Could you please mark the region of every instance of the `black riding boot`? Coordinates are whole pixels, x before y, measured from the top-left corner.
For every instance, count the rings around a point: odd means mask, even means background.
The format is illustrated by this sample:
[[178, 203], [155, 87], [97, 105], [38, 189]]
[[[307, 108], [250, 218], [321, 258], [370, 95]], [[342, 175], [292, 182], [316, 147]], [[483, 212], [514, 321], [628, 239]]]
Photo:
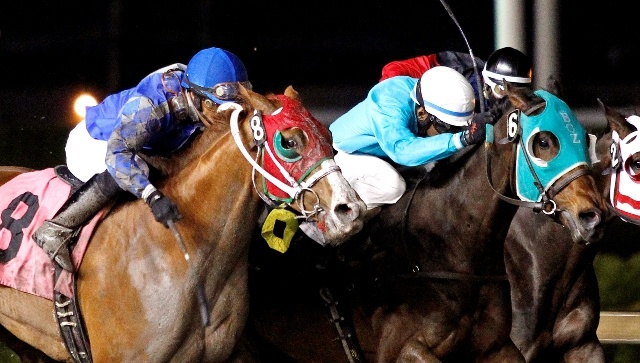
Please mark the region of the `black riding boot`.
[[73, 272], [74, 268], [70, 255], [69, 246], [69, 241], [75, 234], [77, 229], [103, 208], [121, 190], [108, 171], [95, 175], [74, 192], [51, 220], [47, 220], [33, 233], [32, 238], [47, 254], [65, 270]]

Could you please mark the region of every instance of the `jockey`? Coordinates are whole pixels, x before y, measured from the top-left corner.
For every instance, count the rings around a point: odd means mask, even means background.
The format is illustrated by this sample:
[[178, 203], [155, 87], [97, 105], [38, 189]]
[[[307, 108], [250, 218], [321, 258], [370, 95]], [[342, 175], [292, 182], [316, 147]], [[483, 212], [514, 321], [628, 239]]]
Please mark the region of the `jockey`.
[[[485, 108], [490, 108], [495, 101], [504, 97], [504, 82], [505, 78], [514, 87], [532, 87], [532, 66], [531, 61], [525, 54], [514, 48], [505, 47], [495, 50], [485, 62], [475, 56], [475, 60], [483, 79], [484, 87], [479, 87], [473, 67], [473, 63], [469, 54], [451, 51], [447, 51], [401, 60], [389, 62], [383, 67], [380, 81], [395, 76], [409, 76], [417, 78], [427, 70], [435, 66], [445, 66], [453, 68], [466, 77], [474, 89], [476, 100], [480, 100], [478, 91], [482, 88], [485, 99]], [[479, 101], [476, 105], [476, 112], [480, 109]]]
[[394, 166], [417, 166], [446, 158], [464, 147], [484, 140], [486, 123], [494, 124], [497, 119], [490, 111], [483, 113], [474, 113], [475, 100], [472, 87], [466, 78], [454, 69], [443, 66], [436, 66], [426, 71], [418, 78], [403, 76], [394, 77], [381, 81], [370, 90], [366, 98], [330, 125], [336, 151], [335, 160], [346, 178], [368, 207], [368, 217], [376, 214], [382, 205], [395, 203], [403, 194], [406, 187], [404, 180]]
[[221, 48], [207, 48], [194, 55], [187, 65], [176, 63], [155, 71], [144, 78], [134, 87], [106, 97], [99, 105], [87, 108], [86, 119], [71, 131], [66, 146], [67, 164], [71, 172], [85, 183], [74, 193], [51, 220], [46, 221], [33, 235], [35, 242], [64, 269], [72, 272], [74, 268], [70, 256], [68, 243], [80, 226], [99, 211], [122, 190], [127, 191], [148, 203], [156, 220], [168, 227], [168, 223], [181, 217], [176, 204], [161, 193], [149, 180], [149, 167], [140, 155], [170, 155], [185, 146], [211, 122], [206, 115], [216, 111], [218, 105], [235, 100], [239, 92], [239, 84], [251, 89], [245, 66], [237, 56]]

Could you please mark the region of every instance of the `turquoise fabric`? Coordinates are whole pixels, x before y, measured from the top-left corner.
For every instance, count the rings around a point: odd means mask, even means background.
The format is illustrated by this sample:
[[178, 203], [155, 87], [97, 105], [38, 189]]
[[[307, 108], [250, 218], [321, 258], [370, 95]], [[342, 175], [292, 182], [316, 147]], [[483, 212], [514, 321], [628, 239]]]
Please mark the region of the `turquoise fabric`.
[[411, 166], [421, 165], [448, 157], [463, 148], [460, 138], [462, 133], [445, 133], [428, 137], [417, 137], [418, 123], [415, 113], [415, 102], [409, 97], [416, 84], [417, 79], [404, 76], [398, 76], [384, 80], [377, 84], [371, 89], [366, 98], [332, 123], [330, 127], [335, 147], [347, 153], [373, 155], [388, 161], [392, 161], [400, 165]]
[[[590, 164], [589, 153], [587, 141], [587, 132], [566, 103], [554, 95], [544, 90], [539, 90], [534, 92], [547, 102], [545, 109], [540, 114], [533, 116], [527, 116], [522, 112], [520, 118], [521, 135], [527, 150], [523, 150], [521, 144], [518, 143], [516, 163], [516, 187], [518, 197], [523, 200], [536, 202], [541, 200], [542, 195], [534, 183], [534, 178], [525, 159], [525, 151], [531, 160], [531, 164], [545, 191], [549, 189], [556, 180], [577, 166]], [[560, 149], [557, 156], [546, 162], [531, 155], [531, 141], [536, 133], [546, 131], [553, 133], [559, 141]]]

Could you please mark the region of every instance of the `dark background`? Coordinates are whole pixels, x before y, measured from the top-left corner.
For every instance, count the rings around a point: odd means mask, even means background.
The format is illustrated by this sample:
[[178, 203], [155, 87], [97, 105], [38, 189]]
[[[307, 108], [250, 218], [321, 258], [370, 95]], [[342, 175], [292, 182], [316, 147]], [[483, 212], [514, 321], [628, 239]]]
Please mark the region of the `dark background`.
[[[37, 119], [42, 104], [60, 93], [68, 94], [76, 89], [91, 89], [100, 98], [123, 88], [130, 87], [151, 71], [174, 62], [186, 63], [201, 48], [217, 46], [233, 51], [245, 62], [257, 91], [277, 91], [289, 84], [302, 88], [313, 86], [345, 87], [352, 86], [368, 88], [378, 79], [381, 67], [388, 61], [448, 49], [466, 51], [466, 47], [458, 30], [438, 0], [414, 1], [337, 1], [313, 2], [291, 1], [236, 2], [226, 1], [62, 1], [5, 1], [0, 7], [0, 57], [4, 70], [0, 85], [4, 97], [0, 122], [4, 122], [17, 112], [27, 111], [27, 117]], [[588, 7], [581, 1], [560, 1], [560, 34], [553, 34], [560, 40], [561, 68], [558, 72], [565, 87], [567, 101], [579, 105], [595, 105], [594, 87], [633, 87], [640, 81], [636, 65], [640, 53], [635, 28], [636, 14], [631, 3], [615, 0]], [[485, 60], [494, 48], [493, 1], [448, 0], [466, 35], [475, 54]], [[637, 102], [635, 92], [600, 91], [596, 97], [612, 98], [612, 102], [623, 104]], [[530, 40], [533, 34], [533, 16], [529, 14], [525, 25]], [[41, 97], [37, 102], [27, 102], [35, 94]], [[533, 1], [528, 1], [530, 14]]]
[[[61, 1], [8, 1], [0, 5], [0, 56], [3, 72], [0, 81], [0, 126], [11, 124], [71, 127], [76, 120], [70, 113], [72, 99], [82, 90], [90, 90], [100, 99], [109, 94], [132, 86], [153, 70], [175, 62], [187, 63], [198, 50], [211, 46], [218, 46], [232, 51], [243, 59], [256, 90], [281, 92], [287, 84], [294, 84], [311, 107], [350, 107], [378, 80], [381, 67], [388, 61], [449, 49], [467, 51], [460, 33], [438, 0], [416, 1], [327, 1], [323, 2], [277, 1], [251, 3], [224, 1]], [[636, 14], [631, 3], [615, 0], [593, 6], [574, 0], [560, 2], [560, 27], [557, 36], [560, 44], [560, 69], [556, 72], [563, 84], [566, 102], [575, 107], [595, 107], [597, 96], [613, 105], [628, 106], [637, 102], [640, 79], [636, 65], [640, 51], [635, 30]], [[475, 54], [484, 59], [494, 50], [493, 1], [448, 0], [449, 4], [462, 27]], [[529, 40], [533, 35], [533, 15], [527, 15], [526, 27]], [[533, 14], [531, 0], [526, 2], [529, 14]], [[525, 53], [534, 54], [530, 40]]]

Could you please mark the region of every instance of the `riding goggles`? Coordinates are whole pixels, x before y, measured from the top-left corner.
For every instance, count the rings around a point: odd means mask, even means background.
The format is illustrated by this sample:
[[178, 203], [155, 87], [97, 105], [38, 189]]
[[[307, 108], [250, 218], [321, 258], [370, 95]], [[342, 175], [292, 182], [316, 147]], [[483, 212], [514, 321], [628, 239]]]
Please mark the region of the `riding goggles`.
[[457, 126], [451, 125], [441, 120], [437, 117], [435, 115], [429, 114], [428, 121], [433, 125], [435, 129], [439, 134], [446, 133], [456, 133], [462, 130], [461, 129], [461, 128]]
[[252, 90], [252, 85], [250, 81], [236, 82], [225, 82], [219, 83], [210, 88], [202, 87], [193, 83], [186, 79], [186, 81], [190, 89], [201, 95], [206, 97], [219, 104], [231, 101], [236, 100], [240, 92], [240, 84], [247, 89]]

